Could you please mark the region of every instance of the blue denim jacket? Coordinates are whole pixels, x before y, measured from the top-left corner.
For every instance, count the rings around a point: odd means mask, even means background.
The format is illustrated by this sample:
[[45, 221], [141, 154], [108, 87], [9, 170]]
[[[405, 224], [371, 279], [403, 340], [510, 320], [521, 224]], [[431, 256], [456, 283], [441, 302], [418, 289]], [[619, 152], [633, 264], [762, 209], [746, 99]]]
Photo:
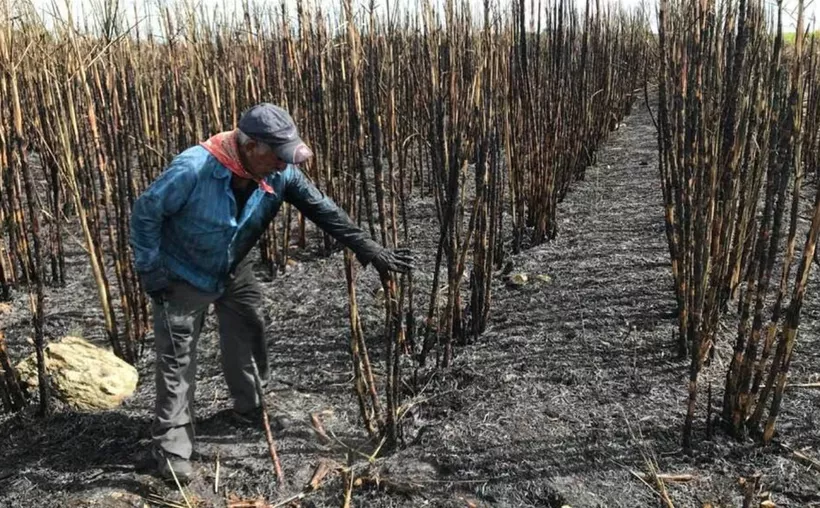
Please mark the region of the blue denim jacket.
[[270, 194], [258, 188], [249, 198], [240, 217], [236, 218], [237, 205], [230, 185], [232, 173], [204, 148], [196, 145], [179, 154], [165, 170], [135, 202], [132, 210], [130, 243], [133, 249], [136, 269], [142, 278], [157, 280], [169, 276], [180, 278], [202, 291], [221, 292], [228, 276], [253, 247], [276, 215], [283, 201], [291, 203], [310, 220], [355, 252], [359, 261], [365, 265], [383, 248], [354, 223], [344, 211], [313, 185], [297, 167], [290, 165], [284, 170], [265, 178], [276, 193]]

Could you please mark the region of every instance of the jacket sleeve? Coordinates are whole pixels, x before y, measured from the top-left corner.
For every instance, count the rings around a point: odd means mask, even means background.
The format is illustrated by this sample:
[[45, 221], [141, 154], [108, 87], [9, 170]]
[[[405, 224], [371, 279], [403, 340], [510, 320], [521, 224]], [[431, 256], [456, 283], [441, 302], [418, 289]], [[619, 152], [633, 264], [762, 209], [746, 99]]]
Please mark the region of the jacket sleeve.
[[195, 169], [182, 158], [177, 157], [171, 164], [137, 199], [133, 206], [130, 224], [130, 244], [134, 253], [135, 268], [140, 275], [155, 278], [159, 276], [159, 272], [164, 272], [160, 256], [160, 246], [162, 226], [165, 218], [174, 214], [183, 207], [196, 184], [197, 178]]
[[384, 248], [353, 222], [347, 213], [313, 184], [297, 167], [291, 166], [285, 189], [284, 199], [296, 207], [302, 214], [355, 253], [360, 263], [365, 266]]

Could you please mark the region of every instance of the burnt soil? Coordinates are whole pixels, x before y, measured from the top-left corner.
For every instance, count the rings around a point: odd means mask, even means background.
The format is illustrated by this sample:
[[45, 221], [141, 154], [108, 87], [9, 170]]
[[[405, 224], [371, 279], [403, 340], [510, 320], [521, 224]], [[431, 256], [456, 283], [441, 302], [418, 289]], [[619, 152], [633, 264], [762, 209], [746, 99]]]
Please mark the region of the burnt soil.
[[[355, 488], [353, 506], [472, 506], [537, 507], [660, 506], [660, 497], [633, 474], [647, 471], [645, 456], [656, 460], [660, 473], [692, 475], [689, 482], [665, 482], [675, 507], [741, 506], [744, 494], [738, 480], [760, 473], [760, 493], [768, 492], [777, 506], [820, 506], [820, 475], [779, 445], [762, 448], [750, 440], [737, 442], [719, 430], [707, 440], [705, 396], [701, 396], [695, 430], [696, 452], [688, 456], [680, 447], [689, 364], [674, 357], [676, 321], [658, 178], [655, 129], [645, 108], [638, 105], [598, 154], [598, 158], [559, 206], [559, 234], [554, 240], [508, 257], [514, 273], [527, 272], [530, 282], [521, 288], [507, 285], [501, 272], [495, 275], [490, 327], [475, 343], [457, 348], [454, 367], [419, 382], [403, 425], [407, 446], [368, 465], [366, 458], [376, 447], [362, 430], [349, 361], [347, 301], [341, 252], [323, 258], [312, 249], [295, 253], [295, 263], [273, 280], [262, 271], [273, 374], [267, 398], [276, 413], [290, 418], [290, 425], [274, 434], [287, 481], [277, 487], [261, 429], [234, 425], [224, 414], [230, 403], [221, 371], [214, 315], [209, 316], [200, 342], [197, 402], [197, 477], [188, 490], [200, 506], [224, 506], [225, 492], [247, 500], [261, 496], [270, 504], [299, 492], [322, 458], [355, 463], [356, 472], [383, 480]], [[73, 506], [160, 506], [153, 496], [184, 504], [178, 491], [152, 476], [146, 464], [154, 392], [151, 335], [139, 364], [140, 382], [137, 392], [118, 410], [86, 414], [60, 407], [45, 421], [34, 416], [36, 404], [17, 415], [0, 417], [0, 506], [20, 507]], [[85, 255], [74, 241], [66, 243], [72, 249], [67, 287], [47, 292], [47, 334], [53, 338], [76, 332], [104, 346], [103, 324]], [[792, 389], [784, 400], [777, 441], [820, 459], [819, 390]], [[409, 210], [411, 244], [420, 256], [416, 278], [421, 308], [431, 286], [437, 227], [432, 199], [416, 198]], [[793, 382], [810, 383], [818, 378], [818, 301], [812, 280], [791, 372]], [[378, 376], [383, 358], [377, 339], [382, 322], [376, 275], [369, 269], [358, 273], [359, 302]], [[25, 294], [18, 294], [0, 320], [15, 360], [30, 352], [30, 324]], [[713, 406], [719, 411], [734, 327], [730, 309], [714, 362], [705, 370], [701, 383], [713, 385]], [[302, 501], [302, 506], [342, 506], [344, 485], [336, 473]], [[318, 413], [334, 442], [321, 444], [309, 425], [309, 413]], [[220, 493], [212, 493], [217, 461], [220, 467]]]

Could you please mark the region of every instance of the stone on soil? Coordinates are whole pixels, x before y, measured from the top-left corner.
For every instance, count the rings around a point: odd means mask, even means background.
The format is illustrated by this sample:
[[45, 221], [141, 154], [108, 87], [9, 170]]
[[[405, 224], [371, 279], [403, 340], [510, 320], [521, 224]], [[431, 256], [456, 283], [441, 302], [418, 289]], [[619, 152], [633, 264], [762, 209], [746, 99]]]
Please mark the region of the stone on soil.
[[[51, 378], [54, 396], [76, 409], [90, 411], [111, 409], [120, 405], [122, 401], [134, 393], [138, 379], [138, 374], [135, 368], [109, 351], [94, 345], [79, 337], [68, 336], [57, 342], [52, 342], [46, 347], [45, 354], [47, 370]], [[25, 386], [32, 390], [37, 389], [38, 383], [36, 354], [32, 354], [17, 365], [18, 371]]]
[[517, 273], [510, 276], [509, 280], [509, 284], [513, 286], [523, 286], [527, 284], [528, 278], [527, 274], [523, 273]]

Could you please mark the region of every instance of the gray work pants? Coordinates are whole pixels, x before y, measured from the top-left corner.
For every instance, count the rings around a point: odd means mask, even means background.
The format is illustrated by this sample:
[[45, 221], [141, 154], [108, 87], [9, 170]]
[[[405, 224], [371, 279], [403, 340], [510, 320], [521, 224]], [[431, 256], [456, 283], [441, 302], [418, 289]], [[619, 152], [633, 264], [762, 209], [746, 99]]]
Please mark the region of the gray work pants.
[[263, 383], [267, 380], [269, 368], [264, 331], [264, 320], [261, 312], [262, 300], [261, 289], [253, 274], [249, 263], [242, 263], [222, 293], [203, 292], [182, 281], [173, 281], [165, 304], [153, 304], [156, 359], [156, 402], [152, 433], [154, 443], [165, 451], [187, 459], [192, 455], [194, 438], [193, 419], [193, 406], [196, 383], [196, 349], [203, 322], [210, 305], [214, 304], [218, 321], [223, 372], [236, 410], [244, 412], [260, 405], [254, 378], [254, 360]]

